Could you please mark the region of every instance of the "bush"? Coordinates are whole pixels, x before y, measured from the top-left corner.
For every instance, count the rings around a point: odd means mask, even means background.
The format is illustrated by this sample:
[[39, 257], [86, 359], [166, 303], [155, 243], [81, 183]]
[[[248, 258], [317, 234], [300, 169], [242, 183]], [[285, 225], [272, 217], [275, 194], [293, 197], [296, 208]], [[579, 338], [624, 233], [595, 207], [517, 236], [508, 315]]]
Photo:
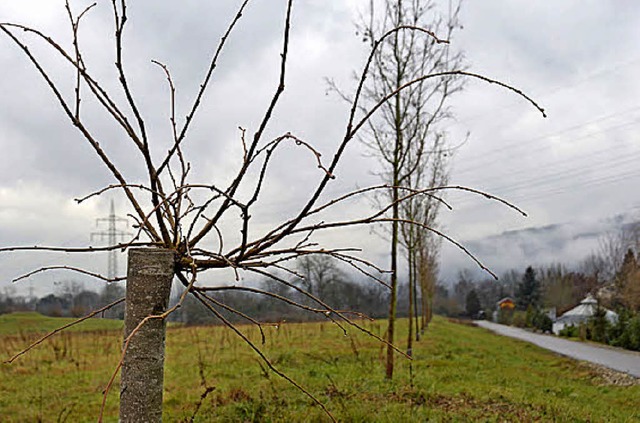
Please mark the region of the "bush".
[[548, 333], [552, 332], [553, 321], [547, 314], [539, 310], [533, 317], [533, 326], [544, 333]]
[[525, 312], [520, 311], [516, 311], [513, 316], [512, 325], [523, 328], [530, 328], [542, 331], [543, 332], [551, 332], [552, 328], [553, 322], [549, 316], [541, 310], [537, 309], [530, 305]]
[[610, 326], [609, 330], [609, 334], [610, 344], [616, 346], [622, 346], [619, 343], [628, 324], [628, 322], [633, 316], [630, 311], [622, 309], [623, 310], [618, 310], [618, 318], [616, 322]]
[[609, 337], [610, 328], [611, 326], [609, 322], [606, 318], [606, 311], [599, 307], [593, 317], [589, 320], [588, 325], [588, 332], [587, 339], [602, 343], [607, 343], [610, 338]]
[[526, 312], [518, 311], [513, 312], [512, 325], [518, 327], [523, 328], [527, 327], [527, 319]]
[[498, 323], [504, 324], [507, 325], [511, 325], [513, 322], [514, 310], [512, 309], [499, 309], [498, 312]]
[[538, 312], [530, 303], [527, 307], [526, 311], [525, 320], [525, 327], [529, 328], [533, 328], [534, 326], [534, 321], [535, 317]]
[[640, 352], [640, 315], [636, 315], [634, 318], [629, 321], [629, 325], [627, 327], [627, 331], [629, 342], [627, 348], [635, 350]]
[[563, 337], [575, 338], [579, 336], [579, 331], [577, 327], [573, 325], [569, 325], [560, 330], [559, 335]]
[[631, 317], [621, 314], [618, 323], [611, 328], [611, 335], [617, 335], [613, 338], [610, 344], [631, 350], [640, 351], [640, 314]]

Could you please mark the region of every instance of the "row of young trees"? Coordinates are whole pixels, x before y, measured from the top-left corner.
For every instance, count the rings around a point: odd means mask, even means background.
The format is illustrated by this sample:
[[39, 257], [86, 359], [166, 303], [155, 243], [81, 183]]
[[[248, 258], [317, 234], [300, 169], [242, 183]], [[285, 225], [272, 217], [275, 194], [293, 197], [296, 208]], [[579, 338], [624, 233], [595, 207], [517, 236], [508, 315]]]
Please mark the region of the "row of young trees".
[[[497, 200], [523, 214], [518, 208], [489, 194], [465, 187], [448, 186], [448, 162], [454, 149], [449, 143], [442, 123], [453, 117], [449, 104], [452, 96], [462, 91], [466, 79], [473, 78], [491, 82], [522, 95], [521, 91], [478, 74], [466, 72], [463, 53], [450, 47], [450, 42], [461, 27], [460, 19], [461, 2], [453, 0], [443, 3], [432, 0], [370, 0], [368, 13], [357, 28], [364, 41], [370, 43], [373, 52], [368, 75], [363, 86], [362, 112], [370, 105], [381, 104], [378, 114], [367, 122], [365, 130], [358, 137], [381, 164], [379, 175], [389, 189], [377, 192], [378, 204], [391, 204], [388, 232], [390, 255], [390, 290], [387, 337], [386, 378], [391, 379], [393, 374], [395, 319], [398, 308], [398, 282], [402, 259], [406, 260], [408, 286], [407, 311], [409, 322], [407, 341], [407, 355], [411, 355], [413, 339], [418, 341], [433, 312], [440, 243], [445, 239], [466, 250], [439, 230], [438, 217], [442, 207], [450, 207], [443, 197], [444, 192], [455, 189], [482, 195], [486, 198]], [[544, 110], [524, 95], [544, 115]], [[491, 272], [469, 254], [483, 270]], [[442, 34], [441, 39], [424, 35]]]
[[[381, 166], [380, 178], [391, 188], [379, 194], [376, 200], [381, 204], [391, 202], [391, 225], [387, 234], [390, 242], [390, 294], [388, 315], [386, 373], [388, 379], [393, 378], [394, 358], [393, 348], [397, 307], [400, 260], [403, 254], [407, 264], [409, 329], [407, 339], [407, 354], [411, 355], [413, 338], [419, 339], [419, 327], [424, 330], [430, 315], [429, 308], [435, 283], [440, 238], [435, 235], [438, 213], [443, 202], [434, 195], [410, 195], [422, 189], [439, 189], [445, 186], [448, 178], [446, 134], [439, 125], [451, 116], [448, 104], [451, 96], [462, 89], [462, 78], [455, 71], [463, 68], [462, 54], [449, 48], [449, 44], [424, 35], [418, 28], [427, 28], [449, 42], [460, 27], [459, 18], [460, 4], [449, 3], [449, 11], [438, 10], [435, 1], [396, 0], [377, 3], [371, 0], [367, 18], [360, 23], [358, 30], [374, 52], [370, 75], [363, 92], [363, 107], [380, 103], [392, 93], [394, 97], [384, 103], [377, 117], [370, 120], [360, 139], [377, 158]], [[376, 48], [376, 43], [395, 28], [410, 29], [396, 32]], [[436, 79], [420, 79], [425, 75], [442, 75]], [[417, 318], [419, 308], [424, 311], [421, 319]], [[419, 296], [423, 303], [418, 307]]]

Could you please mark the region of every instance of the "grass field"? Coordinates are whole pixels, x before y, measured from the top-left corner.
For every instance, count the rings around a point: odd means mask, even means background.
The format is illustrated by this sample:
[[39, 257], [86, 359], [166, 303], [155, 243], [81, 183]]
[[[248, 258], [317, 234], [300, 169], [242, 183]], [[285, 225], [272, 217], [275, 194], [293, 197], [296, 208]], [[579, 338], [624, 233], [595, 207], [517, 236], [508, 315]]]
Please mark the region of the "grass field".
[[[330, 323], [287, 324], [266, 329], [267, 339], [264, 350], [276, 366], [301, 384], [325, 404], [338, 420], [348, 422], [466, 421], [640, 421], [640, 386], [608, 386], [588, 367], [518, 341], [496, 336], [481, 329], [436, 318], [422, 340], [415, 346], [413, 362], [398, 356], [394, 382], [386, 382], [383, 375], [383, 350], [379, 342], [353, 330], [346, 336]], [[265, 368], [256, 355], [229, 331], [218, 327], [188, 328], [173, 327], [168, 330], [164, 422], [190, 421], [197, 409], [194, 422], [254, 422], [328, 421], [326, 415], [306, 396]], [[96, 421], [104, 387], [119, 359], [121, 324], [114, 321], [95, 319], [82, 325], [76, 331], [59, 334], [10, 365], [2, 364], [0, 368], [0, 422], [79, 422]], [[5, 360], [37, 337], [36, 329], [67, 323], [64, 319], [50, 319], [31, 314], [0, 316], [0, 355]], [[108, 401], [106, 421], [117, 421], [118, 386], [114, 386]], [[382, 336], [384, 322], [365, 322], [365, 327]], [[255, 327], [242, 327], [253, 341], [260, 343], [259, 333]], [[207, 387], [211, 392], [202, 399]]]

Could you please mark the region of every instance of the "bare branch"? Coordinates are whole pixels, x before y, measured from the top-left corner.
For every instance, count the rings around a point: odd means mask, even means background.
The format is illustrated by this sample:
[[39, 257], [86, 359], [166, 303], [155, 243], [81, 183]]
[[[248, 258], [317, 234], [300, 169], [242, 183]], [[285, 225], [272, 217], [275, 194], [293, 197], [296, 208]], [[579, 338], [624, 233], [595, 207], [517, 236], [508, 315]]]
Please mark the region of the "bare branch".
[[[96, 140], [82, 123], [81, 121], [76, 118], [70, 107], [53, 81], [26, 45], [19, 40], [7, 27], [14, 27], [29, 30], [28, 28], [14, 24], [0, 23], [0, 30], [6, 34], [22, 50], [36, 68], [55, 96], [58, 102], [68, 117], [78, 129], [89, 143], [105, 165], [122, 186], [127, 197], [139, 216], [143, 217], [144, 213], [141, 208], [136, 198], [128, 188], [128, 184], [121, 173], [107, 155]], [[148, 230], [153, 236], [152, 240], [155, 241], [161, 240], [153, 227], [149, 225]]]
[[[249, 347], [255, 351], [262, 360], [269, 368], [272, 371], [280, 377], [291, 384], [308, 397], [322, 409], [333, 422], [337, 423], [337, 421], [324, 404], [303, 387], [294, 380], [281, 371], [276, 368], [258, 347], [230, 322], [212, 306], [203, 301], [200, 302], [207, 307], [221, 322], [230, 329], [246, 343]], [[195, 294], [197, 296], [203, 294]]]
[[414, 84], [421, 82], [428, 79], [454, 75], [466, 76], [482, 80], [491, 84], [495, 84], [514, 92], [522, 97], [532, 104], [535, 108], [539, 110], [543, 117], [547, 117], [543, 108], [538, 105], [535, 101], [520, 90], [508, 84], [503, 83], [497, 80], [486, 77], [482, 75], [464, 71], [446, 71], [425, 75], [404, 84], [392, 92], [388, 94], [375, 105], [369, 111], [350, 131], [351, 136], [355, 135], [375, 112], [385, 103], [396, 96], [398, 93]]
[[125, 243], [117, 244], [112, 246], [98, 247], [88, 246], [90, 247], [61, 247], [39, 246], [28, 246], [6, 247], [0, 248], [0, 253], [4, 252], [23, 251], [42, 251], [68, 253], [90, 253], [112, 251], [120, 249], [124, 249], [130, 247], [149, 247], [158, 246], [162, 244], [151, 242], [137, 242], [133, 243]]
[[224, 47], [228, 38], [235, 26], [242, 16], [244, 10], [249, 1], [250, 0], [244, 0], [234, 18], [228, 27], [219, 44], [212, 58], [206, 75], [190, 111], [186, 118], [185, 123], [173, 146], [169, 151], [162, 163], [158, 168], [158, 174], [161, 174], [165, 167], [167, 167], [172, 157], [176, 152], [185, 138], [189, 127], [199, 107], [204, 94], [210, 82], [211, 77], [217, 65], [218, 58]]
[[79, 268], [70, 266], [62, 265], [57, 265], [53, 266], [48, 266], [40, 268], [13, 279], [12, 282], [17, 282], [24, 279], [28, 278], [36, 274], [48, 271], [55, 270], [67, 270], [79, 273], [93, 277], [108, 282], [116, 282], [126, 280], [126, 277], [117, 277], [111, 279], [99, 274]]
[[[288, 0], [286, 16], [284, 26], [283, 44], [281, 56], [279, 84], [269, 105], [258, 129], [255, 134], [247, 153], [248, 160], [244, 163], [235, 179], [231, 184], [227, 191], [230, 197], [234, 195], [245, 175], [260, 141], [263, 133], [267, 126], [271, 118], [273, 112], [285, 88], [285, 80], [289, 43], [289, 38], [291, 23], [291, 13], [293, 0]], [[214, 217], [190, 240], [190, 247], [195, 246], [213, 227], [228, 209], [228, 200], [225, 200]]]

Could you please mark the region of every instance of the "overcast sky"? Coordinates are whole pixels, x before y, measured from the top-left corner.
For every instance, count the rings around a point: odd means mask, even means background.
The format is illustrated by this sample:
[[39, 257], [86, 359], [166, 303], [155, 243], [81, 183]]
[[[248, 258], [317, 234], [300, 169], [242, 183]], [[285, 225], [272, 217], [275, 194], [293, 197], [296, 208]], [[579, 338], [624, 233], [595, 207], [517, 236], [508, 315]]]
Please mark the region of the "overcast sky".
[[[442, 214], [442, 224], [448, 234], [475, 247], [479, 257], [497, 271], [553, 260], [574, 261], [597, 245], [597, 236], [553, 250], [560, 233], [570, 242], [589, 230], [607, 228], [607, 220], [620, 213], [633, 220], [639, 210], [640, 108], [640, 9], [631, 1], [487, 1], [465, 1], [461, 18], [464, 28], [452, 41], [452, 48], [464, 51], [469, 70], [509, 83], [533, 97], [549, 113], [547, 120], [517, 95], [473, 80], [451, 101], [456, 118], [446, 125], [452, 146], [469, 137], [452, 158], [451, 183], [478, 188], [512, 201], [528, 213], [526, 218], [498, 204], [470, 195], [449, 194], [454, 211]], [[66, 119], [42, 80], [20, 51], [3, 35], [0, 40], [0, 245], [89, 245], [91, 231], [96, 231], [95, 218], [107, 216], [109, 199], [114, 199], [121, 215], [128, 213], [123, 197], [109, 195], [77, 205], [73, 200], [113, 182], [92, 151]], [[277, 83], [281, 29], [285, 5], [283, 0], [253, 0], [229, 41], [186, 148], [194, 168], [193, 181], [224, 184], [236, 169], [242, 154], [238, 126], [254, 131]], [[369, 2], [364, 0], [299, 0], [295, 2], [286, 90], [268, 132], [271, 137], [289, 131], [312, 143], [329, 159], [340, 141], [346, 124], [347, 105], [328, 91], [324, 78], [332, 78], [347, 91], [353, 88], [352, 72], [360, 69], [367, 53], [353, 26], [358, 14]], [[209, 57], [240, 2], [235, 0], [209, 2], [159, 0], [131, 3], [125, 57], [131, 82], [160, 153], [169, 146], [168, 93], [163, 73], [149, 61], [157, 59], [169, 67], [176, 83], [178, 116], [184, 116], [199, 86]], [[256, 234], [293, 214], [304, 200], [306, 191], [322, 176], [310, 154], [292, 146], [284, 148], [276, 159], [255, 218]], [[81, 27], [81, 40], [88, 65], [107, 87], [115, 89], [113, 60], [111, 2], [100, 0]], [[0, 21], [21, 22], [37, 27], [69, 45], [69, 30], [62, 0], [7, 0], [0, 3]], [[8, 285], [12, 278], [49, 263], [78, 263], [92, 270], [106, 272], [106, 256], [82, 257], [8, 253], [0, 255], [0, 289]], [[353, 143], [329, 188], [328, 196], [375, 183], [376, 162], [365, 156], [361, 145]], [[96, 114], [87, 116], [114, 160], [133, 181], [143, 177], [137, 159], [105, 116]], [[362, 247], [366, 256], [385, 264], [386, 241], [366, 230], [326, 234], [317, 239], [327, 245], [354, 245]], [[537, 248], [504, 245], [492, 251], [478, 246], [496, 242], [502, 232], [553, 225], [561, 228], [547, 248], [543, 237], [536, 238]], [[37, 40], [28, 37], [34, 51], [71, 96], [74, 74]], [[454, 248], [444, 248], [442, 268], [445, 278], [473, 264]], [[44, 293], [54, 279], [74, 279], [72, 274], [55, 273], [33, 277], [31, 283]], [[354, 203], [335, 211], [334, 216], [356, 216], [367, 203]], [[90, 2], [73, 2], [77, 11]], [[17, 285], [21, 291], [30, 286], [28, 282]]]

